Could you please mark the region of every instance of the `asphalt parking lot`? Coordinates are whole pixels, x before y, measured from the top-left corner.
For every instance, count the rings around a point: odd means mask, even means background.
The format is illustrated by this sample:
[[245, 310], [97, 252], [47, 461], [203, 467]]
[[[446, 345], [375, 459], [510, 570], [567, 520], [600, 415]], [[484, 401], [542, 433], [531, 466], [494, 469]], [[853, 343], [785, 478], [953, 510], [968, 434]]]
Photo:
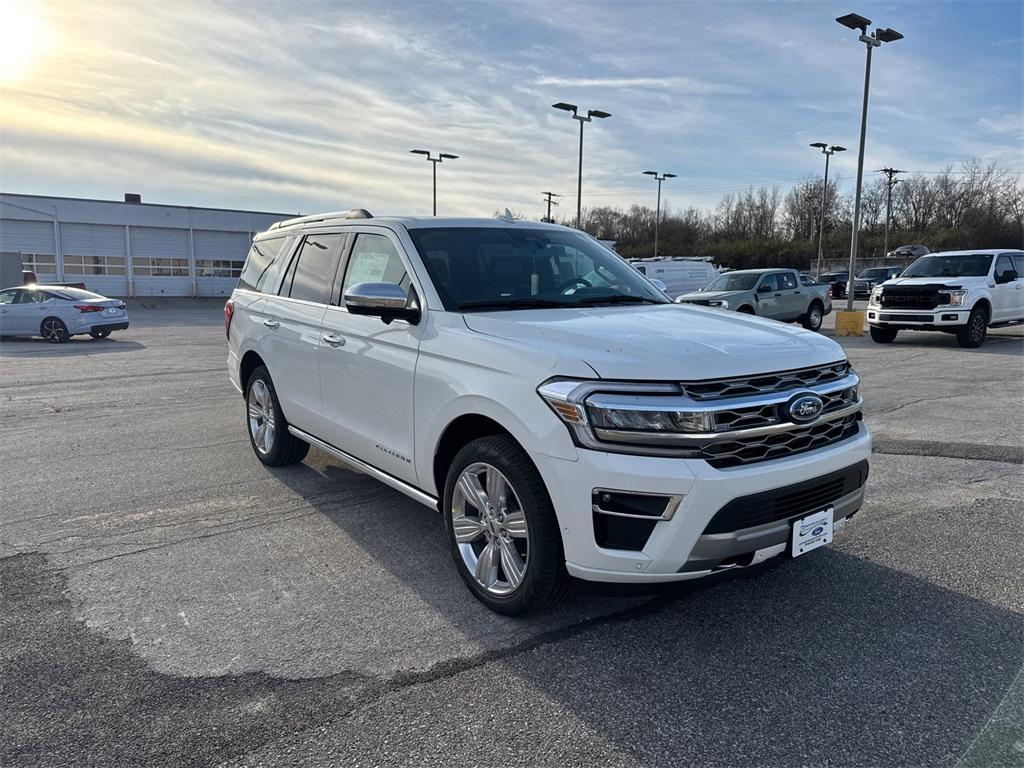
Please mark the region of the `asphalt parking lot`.
[[220, 301], [132, 301], [132, 329], [102, 342], [77, 338], [62, 346], [8, 339], [0, 347], [0, 765], [593, 766], [1024, 766], [1024, 476], [1024, 335], [1019, 328], [995, 331], [981, 350], [961, 350], [950, 335], [906, 335], [887, 347], [865, 338], [840, 339], [861, 376], [876, 447], [866, 506], [830, 547], [750, 577], [626, 593], [578, 586], [558, 611], [524, 621], [494, 616], [470, 598], [447, 556], [439, 516], [314, 449], [300, 466], [268, 471], [254, 459], [243, 428], [243, 403], [227, 381]]

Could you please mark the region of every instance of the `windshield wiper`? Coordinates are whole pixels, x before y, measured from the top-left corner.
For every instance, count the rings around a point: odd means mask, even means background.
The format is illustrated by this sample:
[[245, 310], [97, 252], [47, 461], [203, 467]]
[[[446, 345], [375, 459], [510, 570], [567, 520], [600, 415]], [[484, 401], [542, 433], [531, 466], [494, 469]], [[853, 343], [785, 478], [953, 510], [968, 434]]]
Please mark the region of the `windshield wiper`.
[[574, 306], [577, 302], [568, 302], [524, 297], [518, 298], [483, 300], [464, 302], [458, 305], [459, 311], [479, 309], [513, 309], [536, 308], [562, 308]]
[[585, 296], [580, 298], [578, 304], [590, 304], [607, 303], [611, 304], [626, 303], [640, 303], [663, 304], [667, 302], [648, 297], [624, 294], [616, 294], [618, 295], [600, 296]]

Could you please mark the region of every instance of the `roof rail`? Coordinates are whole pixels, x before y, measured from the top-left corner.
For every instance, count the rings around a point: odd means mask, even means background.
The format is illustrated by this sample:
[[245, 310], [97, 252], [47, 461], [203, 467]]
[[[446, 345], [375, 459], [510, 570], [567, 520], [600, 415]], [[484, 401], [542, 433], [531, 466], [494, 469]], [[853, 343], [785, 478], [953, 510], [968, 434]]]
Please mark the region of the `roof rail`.
[[364, 208], [310, 215], [284, 220], [271, 225], [270, 230], [278, 229], [291, 226], [302, 223], [307, 223], [318, 222], [341, 219], [366, 219], [373, 218], [372, 214]]

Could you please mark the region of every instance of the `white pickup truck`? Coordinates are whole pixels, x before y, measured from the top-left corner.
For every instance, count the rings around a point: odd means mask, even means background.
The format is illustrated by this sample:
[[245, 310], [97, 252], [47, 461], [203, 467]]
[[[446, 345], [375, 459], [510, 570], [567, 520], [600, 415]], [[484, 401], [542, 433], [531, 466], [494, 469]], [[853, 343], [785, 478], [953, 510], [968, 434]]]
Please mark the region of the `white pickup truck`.
[[984, 343], [988, 329], [1024, 322], [1024, 251], [1003, 249], [932, 253], [919, 258], [897, 278], [889, 280], [872, 290], [866, 315], [871, 337], [876, 343], [891, 344], [901, 330], [939, 331], [955, 334], [961, 347], [976, 348]]
[[[257, 236], [225, 314], [229, 378], [245, 400], [244, 423], [257, 459], [271, 467], [301, 461], [311, 445], [441, 513], [453, 560], [468, 589], [492, 610], [511, 615], [540, 609], [556, 600], [571, 577], [595, 581], [657, 582], [693, 579], [804, 553], [828, 543], [861, 505], [871, 452], [857, 377], [837, 343], [818, 334], [757, 318], [673, 304], [634, 268], [586, 234], [563, 227], [502, 219], [374, 218], [363, 210], [288, 220]], [[380, 510], [380, 527], [400, 525], [400, 515]]]

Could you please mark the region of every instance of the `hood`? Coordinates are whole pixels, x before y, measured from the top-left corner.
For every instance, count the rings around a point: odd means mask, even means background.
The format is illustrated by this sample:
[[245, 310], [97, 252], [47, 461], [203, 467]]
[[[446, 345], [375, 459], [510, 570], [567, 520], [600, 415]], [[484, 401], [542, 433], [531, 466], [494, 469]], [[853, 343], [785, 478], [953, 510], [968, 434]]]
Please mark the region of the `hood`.
[[702, 292], [698, 291], [681, 295], [676, 299], [685, 301], [690, 300], [718, 300], [727, 298], [743, 292], [741, 291], [706, 291]]
[[894, 286], [898, 285], [915, 286], [936, 285], [946, 287], [962, 287], [968, 285], [988, 284], [989, 280], [987, 276], [966, 276], [964, 277], [916, 277], [908, 278], [900, 277], [891, 279], [882, 284], [885, 286]]
[[676, 304], [656, 305], [526, 310], [502, 312], [470, 313], [463, 316], [467, 326], [475, 332], [516, 342], [528, 347], [543, 348], [556, 356], [584, 361], [602, 378], [637, 380], [697, 380], [758, 374], [832, 363], [846, 358], [842, 348], [830, 339], [798, 327], [737, 313]]

